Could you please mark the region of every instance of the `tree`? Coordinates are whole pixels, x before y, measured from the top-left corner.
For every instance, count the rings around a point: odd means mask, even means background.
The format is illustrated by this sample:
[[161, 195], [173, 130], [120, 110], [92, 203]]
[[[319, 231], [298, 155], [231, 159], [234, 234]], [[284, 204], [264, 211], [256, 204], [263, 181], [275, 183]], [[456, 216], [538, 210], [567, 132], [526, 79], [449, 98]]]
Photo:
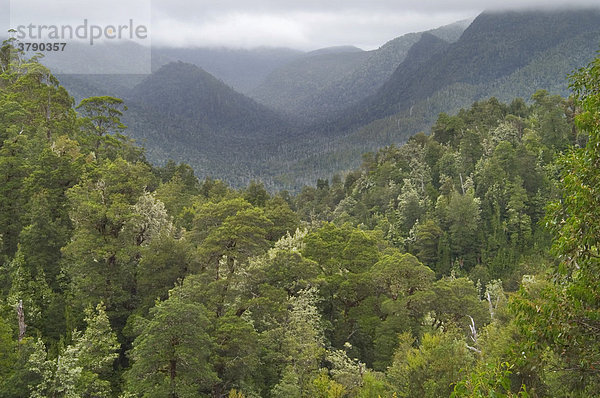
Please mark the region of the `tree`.
[[126, 385], [125, 390], [130, 396], [179, 398], [209, 396], [213, 383], [218, 380], [209, 360], [212, 350], [212, 342], [207, 331], [210, 326], [207, 310], [203, 306], [188, 297], [190, 293], [181, 286], [171, 292], [167, 300], [157, 302], [156, 306], [150, 310], [150, 318], [141, 327], [139, 336], [134, 340], [132, 349], [129, 354], [132, 361], [131, 367], [125, 374]]
[[452, 325], [461, 326], [464, 331], [468, 331], [471, 324], [471, 317], [477, 327], [481, 327], [488, 323], [490, 318], [486, 303], [480, 300], [478, 291], [472, 281], [467, 278], [461, 278], [447, 277], [439, 280], [434, 283], [430, 292], [425, 292], [426, 295], [431, 298], [430, 307], [434, 321], [436, 327]]
[[19, 249], [11, 262], [7, 264], [10, 278], [10, 288], [7, 299], [8, 303], [15, 307], [18, 303], [22, 302], [24, 309], [25, 321], [30, 328], [29, 331], [32, 335], [34, 330], [39, 331], [44, 331], [48, 322], [44, 317], [50, 305], [53, 295], [47, 283], [43, 270], [38, 267], [31, 269], [25, 261], [22, 251]]
[[452, 390], [452, 385], [460, 379], [460, 373], [470, 368], [474, 361], [474, 357], [466, 347], [460, 335], [451, 329], [443, 333], [439, 332], [434, 334], [426, 333], [421, 340], [419, 348], [412, 348], [412, 338], [407, 333], [400, 336], [400, 344], [394, 355], [394, 361], [388, 371], [388, 378], [392, 391], [396, 392], [399, 397], [436, 397], [449, 396]]
[[121, 99], [109, 96], [100, 96], [98, 97], [91, 97], [83, 99], [76, 108], [82, 116], [81, 121], [82, 129], [87, 132], [92, 140], [90, 143], [97, 156], [102, 144], [106, 149], [111, 145], [115, 145], [118, 141], [114, 138], [109, 136], [112, 132], [118, 138], [124, 139], [119, 133], [126, 129], [120, 119], [127, 108]]
[[264, 207], [269, 199], [269, 195], [265, 188], [263, 183], [258, 181], [252, 180], [246, 188], [244, 195], [244, 199], [250, 203], [254, 206], [259, 207]]
[[467, 378], [455, 384], [452, 392], [449, 398], [481, 398], [486, 397], [509, 398], [517, 397], [524, 398], [528, 398], [527, 390], [523, 389], [516, 394], [511, 393], [511, 382], [510, 378], [512, 366], [505, 362], [498, 364], [490, 363], [482, 370], [476, 370], [470, 373]]
[[450, 116], [444, 113], [441, 113], [432, 129], [433, 136], [436, 141], [443, 144], [455, 144], [460, 140], [464, 127], [463, 121], [457, 116]]
[[432, 270], [420, 263], [417, 258], [410, 254], [405, 254], [395, 253], [392, 255], [386, 255], [378, 262], [373, 267], [371, 271], [376, 284], [384, 293], [394, 300], [412, 295], [419, 291], [428, 290], [435, 276]]
[[167, 300], [169, 292], [176, 284], [180, 280], [189, 274], [194, 261], [189, 243], [182, 239], [178, 239], [167, 233], [162, 233], [140, 248], [140, 259], [136, 269], [136, 296], [139, 303], [138, 311], [143, 314], [154, 305], [156, 299]]
[[514, 248], [518, 251], [525, 251], [531, 244], [532, 233], [531, 226], [531, 219], [526, 212], [526, 204], [528, 200], [527, 193], [523, 187], [521, 178], [517, 176], [512, 184], [509, 185], [510, 193], [510, 198], [507, 205], [507, 228], [510, 240]]
[[547, 147], [557, 151], [561, 151], [567, 148], [569, 144], [569, 138], [571, 130], [565, 114], [566, 106], [566, 101], [559, 96], [552, 96], [544, 90], [539, 90], [531, 97], [534, 101], [534, 110], [536, 110], [539, 116], [539, 129], [542, 141]]
[[433, 220], [427, 220], [426, 222], [418, 224], [415, 231], [415, 239], [412, 252], [421, 262], [431, 268], [434, 268], [438, 259], [439, 243], [443, 232]]
[[299, 227], [299, 218], [297, 214], [291, 210], [287, 202], [281, 196], [276, 196], [266, 202], [264, 211], [265, 217], [269, 219], [272, 223], [272, 227], [268, 228], [267, 233], [267, 239], [270, 241], [276, 241], [287, 233], [292, 233]]
[[560, 377], [559, 383], [575, 393], [585, 396], [600, 389], [600, 346], [596, 340], [600, 324], [598, 317], [600, 310], [600, 200], [600, 81], [600, 57], [571, 77], [571, 86], [581, 113], [575, 117], [578, 129], [589, 136], [586, 147], [573, 149], [560, 159], [562, 198], [549, 206], [546, 224], [554, 235], [553, 251], [559, 256], [560, 264], [554, 271], [554, 283], [537, 292], [525, 286], [514, 306], [522, 332], [531, 340], [532, 354], [542, 358], [541, 347], [550, 347], [556, 358], [553, 365]]
[[227, 217], [220, 226], [211, 230], [206, 238], [198, 248], [198, 255], [204, 266], [209, 268], [215, 274], [215, 280], [219, 280], [225, 274], [233, 274], [237, 266], [252, 256], [257, 255], [268, 248], [267, 230], [272, 224], [264, 215], [261, 208], [251, 208], [238, 212], [234, 215]]
[[331, 275], [338, 272], [342, 267], [340, 255], [345, 249], [349, 236], [350, 232], [349, 228], [340, 228], [330, 223], [325, 223], [322, 227], [315, 231], [308, 234], [304, 239], [305, 246], [302, 252], [303, 256], [317, 262], [325, 275]]
[[341, 398], [346, 395], [346, 391], [344, 386], [332, 379], [328, 376], [326, 371], [322, 371], [313, 381], [311, 388], [311, 397], [320, 398]]
[[[13, 366], [17, 359], [18, 358], [16, 350], [17, 345], [13, 338], [13, 334], [12, 329], [8, 323], [0, 316], [0, 380], [8, 380], [13, 372]], [[0, 391], [4, 390], [2, 389], [4, 382], [0, 382]]]
[[401, 194], [397, 197], [398, 203], [398, 217], [401, 223], [404, 233], [408, 236], [408, 232], [419, 219], [422, 219], [426, 212], [426, 202], [423, 197], [423, 194], [418, 192], [416, 187], [410, 179], [405, 179]]
[[422, 301], [423, 293], [428, 292], [436, 276], [433, 271], [419, 262], [417, 258], [410, 254], [403, 254], [395, 253], [391, 255], [384, 255], [382, 259], [372, 267], [370, 276], [374, 281], [375, 288], [377, 293], [382, 292], [387, 299], [382, 302], [382, 313], [386, 315], [385, 320], [378, 327], [374, 337], [373, 346], [373, 367], [378, 370], [382, 370], [389, 366], [395, 348], [398, 343], [398, 334], [410, 330], [417, 333], [422, 321], [422, 317], [428, 310], [427, 301]]
[[211, 360], [220, 382], [213, 387], [213, 396], [222, 396], [233, 387], [246, 391], [251, 391], [253, 386], [253, 378], [260, 368], [258, 335], [250, 323], [234, 314], [228, 314], [217, 319], [214, 334], [215, 348], [214, 355]]
[[0, 233], [2, 236], [2, 244], [0, 253], [4, 255], [11, 256], [16, 252], [18, 243], [19, 234], [23, 227], [21, 218], [22, 216], [22, 209], [25, 205], [27, 197], [23, 193], [22, 188], [26, 177], [31, 171], [31, 165], [25, 161], [29, 156], [30, 139], [26, 136], [20, 135], [15, 130], [14, 138], [8, 139], [1, 143], [0, 150], [0, 178], [2, 182], [0, 185]]
[[285, 325], [283, 325], [284, 335], [282, 343], [282, 350], [285, 356], [286, 365], [281, 381], [273, 388], [273, 396], [282, 397], [286, 394], [290, 396], [305, 396], [310, 389], [311, 381], [318, 371], [320, 362], [325, 354], [323, 333], [320, 316], [316, 304], [316, 292], [314, 288], [302, 292], [296, 297], [290, 297], [289, 302], [290, 307]]
[[479, 241], [478, 237], [480, 214], [480, 199], [475, 196], [472, 189], [462, 194], [455, 192], [452, 193], [447, 208], [447, 218], [449, 222], [450, 242], [453, 254], [461, 266], [468, 270], [476, 264], [479, 260]]
[[69, 279], [69, 289], [75, 298], [68, 303], [73, 315], [69, 320], [68, 328], [81, 328], [83, 321], [83, 310], [102, 301], [106, 306], [108, 315], [118, 333], [122, 330], [131, 309], [135, 307], [135, 292], [136, 288], [135, 275], [145, 237], [139, 234], [149, 232], [144, 226], [149, 219], [140, 213], [140, 196], [145, 195], [145, 188], [153, 182], [148, 165], [140, 162], [132, 163], [118, 157], [114, 162], [106, 158], [99, 167], [83, 177], [81, 181], [67, 192], [71, 206], [69, 214], [74, 225], [74, 233], [68, 244], [62, 248], [63, 257], [62, 262], [64, 273]]
[[74, 347], [78, 355], [76, 364], [82, 368], [80, 379], [78, 383], [78, 388], [83, 397], [111, 397], [111, 391], [110, 380], [113, 373], [113, 365], [118, 356], [118, 352], [120, 345], [117, 340], [117, 335], [113, 332], [106, 313], [104, 305], [100, 303], [93, 310], [90, 306], [85, 310], [86, 315], [85, 320], [87, 326], [83, 334], [78, 333], [74, 334]]
[[107, 398], [112, 396], [110, 383], [108, 379], [112, 376], [113, 364], [118, 355], [117, 351], [119, 347], [116, 336], [112, 330], [102, 304], [98, 304], [95, 310], [88, 308], [86, 312], [87, 328], [83, 334], [77, 331], [73, 331], [73, 343], [61, 349], [55, 359], [47, 354], [44, 344], [39, 339], [34, 343], [31, 353], [27, 362], [31, 379], [35, 381], [30, 388], [32, 397], [47, 397], [84, 398], [88, 397]]
[[12, 330], [6, 322], [0, 318], [0, 396], [6, 397], [25, 398], [29, 398], [32, 388], [40, 382], [40, 375], [32, 369], [29, 362], [32, 354], [37, 350], [39, 346], [38, 341], [28, 337], [19, 342], [13, 339]]
[[36, 398], [54, 397], [61, 398], [77, 398], [81, 396], [78, 390], [78, 384], [81, 377], [82, 367], [78, 365], [78, 351], [76, 347], [70, 345], [63, 349], [55, 359], [48, 359], [45, 347], [41, 340], [37, 340], [33, 351], [29, 358], [29, 366], [32, 373], [39, 377], [40, 381], [33, 386], [29, 397]]
[[272, 249], [264, 259], [256, 258], [252, 261], [248, 273], [253, 282], [259, 284], [265, 283], [272, 287], [284, 290], [287, 296], [291, 297], [297, 295], [299, 291], [308, 289], [315, 280], [319, 274], [320, 269], [316, 263], [303, 257], [300, 253], [288, 250]]

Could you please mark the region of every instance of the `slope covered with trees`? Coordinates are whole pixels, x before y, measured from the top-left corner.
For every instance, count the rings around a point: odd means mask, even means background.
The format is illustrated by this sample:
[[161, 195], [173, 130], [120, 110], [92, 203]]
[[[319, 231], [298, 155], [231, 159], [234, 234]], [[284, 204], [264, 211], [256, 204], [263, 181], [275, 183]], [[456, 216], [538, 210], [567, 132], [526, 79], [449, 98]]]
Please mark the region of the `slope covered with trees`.
[[[275, 153], [283, 141], [292, 139], [296, 131], [292, 122], [282, 115], [235, 91], [202, 69], [194, 65], [180, 62], [165, 65], [138, 84], [127, 97], [129, 108], [123, 119], [129, 127], [129, 135], [148, 147], [147, 156], [154, 164], [164, 164], [168, 158], [189, 163], [200, 175], [226, 179], [236, 186], [242, 186], [248, 183], [270, 154]], [[231, 156], [235, 152], [240, 156]]]
[[238, 191], [210, 177], [200, 182], [188, 165], [170, 162], [157, 168], [122, 134], [123, 101], [112, 97], [91, 97], [75, 106], [69, 95], [36, 59], [25, 59], [6, 42], [0, 52], [0, 261], [0, 396], [15, 397], [367, 397], [592, 396], [599, 388], [597, 328], [598, 324], [598, 166], [600, 59], [573, 77], [574, 98], [568, 100], [539, 91], [529, 105], [519, 98], [506, 105], [491, 97], [453, 115], [441, 114], [429, 135], [416, 134], [407, 144], [364, 155], [362, 167], [346, 175], [323, 180], [293, 196], [284, 191], [273, 196], [256, 180]]
[[427, 32], [411, 33], [401, 36], [389, 41], [376, 50], [360, 52], [355, 51], [333, 54], [320, 54], [308, 53], [302, 58], [280, 67], [267, 76], [261, 84], [249, 93], [253, 98], [273, 108], [299, 116], [307, 120], [317, 120], [327, 117], [357, 103], [376, 92], [390, 77], [394, 71], [405, 59], [409, 50], [420, 38], [423, 33], [431, 34], [446, 42], [456, 42], [471, 21], [460, 21]]
[[[600, 13], [596, 10], [542, 12], [508, 12], [479, 15], [458, 41], [445, 47], [428, 47], [426, 43], [417, 43], [421, 49], [412, 57], [406, 58], [392, 78], [372, 97], [343, 111], [337, 118], [313, 127], [318, 133], [307, 137], [309, 147], [314, 148], [313, 154], [300, 153], [295, 162], [291, 162], [281, 176], [275, 176], [276, 181], [303, 181], [306, 185], [305, 175], [316, 178], [357, 167], [360, 154], [396, 143], [403, 143], [417, 131], [430, 131], [440, 113], [453, 114], [475, 102], [494, 96], [505, 103], [519, 97], [529, 100], [537, 90], [544, 89], [554, 95], [569, 96], [568, 82], [555, 76], [564, 76], [590, 62], [597, 50], [600, 37], [599, 23]], [[539, 28], [534, 35], [528, 34], [533, 25]], [[553, 31], [544, 35], [543, 30]], [[301, 183], [292, 187], [298, 189]], [[518, 48], [512, 43], [520, 43]]]
[[[535, 56], [580, 35], [598, 31], [598, 23], [600, 19], [600, 10], [577, 10], [560, 12], [547, 12], [533, 11], [525, 12], [481, 13], [465, 31], [459, 40], [439, 53], [431, 52], [427, 64], [406, 73], [400, 69], [381, 89], [373, 100], [368, 112], [373, 112], [374, 118], [388, 116], [397, 110], [406, 110], [412, 105], [427, 98], [447, 86], [457, 83], [462, 83], [474, 85], [493, 82], [528, 65]], [[419, 64], [427, 60], [416, 60]]]
[[[600, 15], [598, 10], [564, 10], [482, 13], [464, 31], [468, 21], [421, 33], [409, 34], [395, 39], [372, 51], [359, 51], [355, 48], [330, 49], [304, 54], [282, 51], [253, 51], [189, 50], [184, 58], [181, 51], [157, 51], [152, 59], [154, 74], [149, 76], [58, 76], [78, 102], [87, 96], [106, 95], [124, 98], [129, 110], [124, 112], [123, 123], [129, 126], [127, 133], [145, 147], [148, 159], [156, 165], [164, 165], [168, 158], [189, 164], [200, 177], [220, 178], [239, 189], [254, 179], [262, 179], [270, 193], [283, 188], [295, 193], [320, 178], [328, 178], [339, 172], [346, 173], [360, 166], [360, 155], [393, 144], [405, 143], [414, 132], [430, 130], [440, 113], [454, 114], [473, 103], [493, 97], [504, 103], [520, 97], [528, 101], [537, 90], [544, 89], [553, 95], [569, 95], [566, 79], [556, 79], [590, 62], [600, 39]], [[225, 73], [246, 81], [258, 79], [255, 67], [274, 78], [264, 83], [269, 87], [257, 98], [279, 110], [269, 109], [241, 95], [200, 68], [171, 62], [173, 56], [219, 69], [227, 62], [232, 69], [223, 69], [220, 78], [233, 82]], [[125, 58], [125, 48], [116, 48], [112, 56]], [[205, 60], [215, 54], [212, 65]], [[228, 61], [239, 54], [238, 62]], [[101, 57], [105, 49], [94, 55]]]

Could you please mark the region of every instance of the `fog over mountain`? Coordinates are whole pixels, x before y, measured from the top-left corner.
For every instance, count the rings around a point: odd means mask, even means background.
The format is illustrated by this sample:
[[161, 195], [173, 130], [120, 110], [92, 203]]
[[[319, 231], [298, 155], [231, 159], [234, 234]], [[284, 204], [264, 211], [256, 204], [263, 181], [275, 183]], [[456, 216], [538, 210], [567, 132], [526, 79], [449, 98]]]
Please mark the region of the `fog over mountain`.
[[100, 4], [70, 0], [61, 1], [61, 7], [57, 8], [53, 2], [44, 2], [40, 0], [27, 0], [13, 1], [3, 0], [9, 9], [12, 22], [21, 19], [31, 22], [45, 24], [56, 21], [64, 23], [80, 23], [83, 17], [98, 23], [116, 23], [133, 18], [149, 24], [152, 43], [163, 46], [186, 47], [217, 47], [250, 48], [265, 46], [288, 47], [305, 50], [342, 45], [353, 45], [367, 50], [376, 48], [390, 38], [417, 31], [424, 31], [462, 19], [474, 17], [484, 10], [527, 9], [535, 8], [541, 9], [599, 5], [596, 0], [552, 1], [531, 0], [485, 1], [468, 0], [454, 1], [435, 0], [422, 2], [385, 0], [375, 1], [354, 0], [346, 1], [286, 1], [264, 0], [257, 1], [229, 0], [216, 2], [202, 1], [191, 2], [183, 0], [169, 1], [158, 1], [134, 0], [125, 2], [113, 0], [104, 1]]

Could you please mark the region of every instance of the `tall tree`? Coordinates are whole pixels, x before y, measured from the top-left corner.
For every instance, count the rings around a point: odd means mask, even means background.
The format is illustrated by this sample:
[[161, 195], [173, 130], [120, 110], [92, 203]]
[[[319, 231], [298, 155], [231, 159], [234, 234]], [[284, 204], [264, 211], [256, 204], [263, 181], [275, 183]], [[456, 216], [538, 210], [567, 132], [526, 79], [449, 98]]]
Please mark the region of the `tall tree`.
[[123, 324], [128, 312], [132, 308], [135, 289], [135, 266], [139, 258], [139, 245], [144, 242], [143, 234], [151, 232], [144, 225], [147, 218], [140, 214], [138, 201], [153, 178], [147, 165], [140, 162], [132, 163], [118, 157], [114, 162], [106, 159], [100, 166], [67, 192], [71, 205], [70, 215], [75, 227], [72, 239], [63, 249], [64, 268], [71, 281], [71, 289], [76, 299], [72, 304], [81, 311], [89, 305], [95, 305], [101, 301], [105, 303], [109, 316], [113, 321], [117, 316]]
[[125, 390], [131, 397], [162, 397], [177, 398], [208, 397], [217, 378], [210, 361], [212, 342], [208, 332], [210, 323], [206, 309], [189, 297], [191, 293], [181, 286], [172, 291], [168, 299], [157, 303], [150, 311], [150, 319], [142, 324], [139, 336], [135, 339], [130, 355], [132, 362], [131, 368], [125, 374], [126, 385]]
[[[115, 138], [124, 138], [119, 134], [127, 128], [120, 119], [127, 108], [121, 99], [109, 96], [101, 96], [97, 97], [84, 98], [76, 108], [80, 113], [82, 117], [80, 121], [83, 131], [86, 132], [90, 140], [89, 144], [92, 150], [95, 151], [96, 156], [100, 156], [99, 152], [102, 145], [104, 150], [108, 149], [112, 145], [114, 145], [119, 141]], [[115, 137], [111, 137], [110, 134], [115, 134]]]
[[82, 369], [78, 387], [83, 397], [111, 397], [111, 391], [110, 380], [113, 373], [113, 365], [118, 356], [118, 352], [120, 345], [117, 340], [117, 336], [112, 329], [105, 311], [103, 303], [97, 305], [95, 309], [87, 308], [85, 321], [87, 326], [83, 334], [76, 333], [75, 337], [74, 346], [78, 354], [77, 363]]

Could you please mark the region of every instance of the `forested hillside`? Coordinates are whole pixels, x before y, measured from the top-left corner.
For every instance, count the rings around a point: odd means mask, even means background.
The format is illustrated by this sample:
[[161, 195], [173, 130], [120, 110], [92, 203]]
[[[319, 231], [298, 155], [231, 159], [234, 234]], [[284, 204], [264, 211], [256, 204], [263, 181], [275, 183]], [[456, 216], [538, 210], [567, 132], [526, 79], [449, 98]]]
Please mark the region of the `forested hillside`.
[[471, 21], [461, 21], [426, 32], [410, 33], [391, 40], [375, 50], [360, 52], [346, 52], [334, 54], [319, 54], [309, 53], [297, 60], [281, 66], [268, 75], [261, 84], [248, 94], [264, 104], [307, 120], [318, 120], [356, 104], [370, 95], [374, 94], [390, 77], [394, 71], [405, 59], [409, 50], [420, 38], [423, 33], [433, 35], [448, 43], [457, 41]]
[[295, 196], [285, 191], [272, 195], [256, 180], [237, 190], [209, 177], [200, 182], [188, 165], [171, 162], [157, 168], [146, 161], [143, 151], [122, 135], [123, 101], [112, 97], [91, 97], [76, 105], [54, 76], [35, 59], [26, 59], [5, 42], [0, 57], [0, 397], [370, 397], [593, 396], [600, 387], [598, 255], [598, 152], [600, 136], [600, 58], [572, 78], [574, 97], [568, 100], [539, 90], [529, 105], [520, 98], [504, 104], [491, 97], [453, 115], [441, 114], [429, 135], [417, 134], [404, 145], [364, 154], [361, 168], [305, 187]]
[[[239, 190], [254, 179], [261, 179], [269, 192], [285, 189], [295, 193], [320, 178], [329, 178], [336, 173], [346, 173], [360, 166], [361, 154], [393, 144], [405, 143], [416, 132], [430, 130], [440, 113], [454, 114], [473, 103], [493, 97], [508, 103], [520, 96], [531, 106], [531, 96], [541, 88], [553, 95], [569, 96], [569, 91], [564, 76], [592, 60], [600, 42], [600, 12], [596, 9], [560, 9], [542, 11], [484, 12], [472, 21], [462, 21], [426, 32], [407, 34], [392, 40], [375, 50], [361, 51], [354, 47], [329, 48], [307, 53], [282, 49], [229, 50], [219, 49], [154, 49], [152, 59], [143, 65], [152, 66], [152, 75], [58, 75], [61, 82], [78, 101], [86, 97], [107, 95], [124, 99], [128, 109], [123, 116], [128, 136], [144, 147], [147, 158], [152, 164], [163, 166], [168, 159], [189, 164], [200, 178], [220, 178]], [[138, 47], [116, 45], [101, 47], [90, 53], [89, 63], [117, 58], [119, 67], [127, 66], [129, 57], [144, 51]], [[53, 54], [41, 61], [58, 66], [69, 65], [70, 57]], [[246, 91], [258, 99], [262, 106], [227, 85]], [[131, 67], [138, 66], [139, 61], [130, 61]], [[186, 66], [175, 59], [185, 60]]]
[[404, 142], [417, 131], [429, 131], [440, 113], [452, 114], [476, 101], [481, 101], [493, 96], [504, 102], [520, 97], [528, 101], [538, 89], [544, 89], [554, 95], [568, 96], [567, 80], [555, 76], [564, 76], [590, 62], [596, 54], [600, 40], [600, 11], [590, 10], [533, 11], [484, 13], [477, 17], [457, 42], [444, 46], [430, 36], [415, 44], [404, 61], [392, 76], [375, 95], [341, 112], [337, 117], [313, 126], [320, 133], [310, 137], [308, 146], [315, 149], [313, 153], [300, 155], [276, 181], [304, 181], [305, 175], [316, 176], [328, 169], [330, 175], [340, 170], [349, 170], [356, 167], [359, 155], [393, 143]]
[[[596, 39], [591, 42], [596, 46], [600, 32], [597, 25], [600, 20], [600, 12], [596, 10], [577, 10], [573, 11], [542, 12], [538, 11], [523, 12], [481, 13], [466, 30], [456, 43], [445, 45], [434, 42], [431, 35], [421, 39], [411, 50], [404, 61], [377, 93], [354, 108], [346, 116], [348, 125], [343, 127], [363, 125], [368, 122], [398, 113], [409, 114], [411, 108], [431, 98], [443, 89], [460, 84], [468, 86], [479, 86], [488, 87], [499, 79], [505, 78], [527, 66], [538, 56], [552, 50], [563, 43], [575, 40], [581, 35], [590, 35], [593, 31]], [[338, 122], [334, 128], [341, 128]], [[539, 70], [541, 76], [545, 71]]]
[[245, 186], [256, 174], [253, 170], [262, 169], [270, 154], [278, 152], [282, 142], [293, 139], [296, 129], [288, 118], [235, 91], [197, 66], [181, 62], [167, 64], [146, 78], [131, 90], [126, 99], [129, 108], [122, 118], [130, 129], [129, 135], [148, 148], [147, 156], [155, 164], [164, 164], [167, 159], [184, 160], [205, 176], [226, 179], [235, 186]]

